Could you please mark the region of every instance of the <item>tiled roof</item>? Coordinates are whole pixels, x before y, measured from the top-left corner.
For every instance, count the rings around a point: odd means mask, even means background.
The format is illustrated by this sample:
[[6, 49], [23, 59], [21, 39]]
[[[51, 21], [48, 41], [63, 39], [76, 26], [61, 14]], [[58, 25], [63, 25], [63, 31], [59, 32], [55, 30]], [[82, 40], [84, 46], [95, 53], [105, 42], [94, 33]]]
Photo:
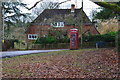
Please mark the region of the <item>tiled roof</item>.
[[[54, 16], [58, 16], [65, 17], [67, 15], [72, 14], [71, 9], [45, 9], [32, 23], [32, 25], [38, 25], [39, 24], [40, 26], [40, 22], [44, 21], [44, 19], [48, 19], [53, 17]], [[85, 24], [91, 24], [91, 22], [83, 10], [81, 8], [79, 9], [75, 9], [75, 12], [73, 13], [74, 15], [74, 17], [78, 17], [78, 15], [81, 15], [82, 12], [85, 16], [84, 20], [85, 19], [86, 19], [85, 22]], [[43, 23], [42, 22], [42, 24], [43, 24]]]

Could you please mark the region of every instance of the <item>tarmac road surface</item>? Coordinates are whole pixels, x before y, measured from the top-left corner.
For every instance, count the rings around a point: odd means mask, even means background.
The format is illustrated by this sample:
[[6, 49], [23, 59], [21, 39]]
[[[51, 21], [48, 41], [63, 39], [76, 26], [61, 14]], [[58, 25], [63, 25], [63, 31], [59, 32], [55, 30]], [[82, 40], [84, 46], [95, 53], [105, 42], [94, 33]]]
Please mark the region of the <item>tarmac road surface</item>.
[[29, 54], [38, 53], [43, 53], [56, 51], [67, 50], [69, 49], [55, 49], [53, 50], [33, 50], [19, 51], [6, 51], [0, 52], [0, 59], [3, 58], [8, 58], [17, 56]]

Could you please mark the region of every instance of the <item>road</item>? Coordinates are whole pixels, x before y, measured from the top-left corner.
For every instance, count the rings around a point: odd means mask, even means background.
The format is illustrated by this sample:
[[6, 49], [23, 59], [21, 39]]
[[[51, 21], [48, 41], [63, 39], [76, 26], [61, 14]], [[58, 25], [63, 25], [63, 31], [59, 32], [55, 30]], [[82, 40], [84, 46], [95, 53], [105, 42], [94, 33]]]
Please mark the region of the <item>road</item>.
[[8, 51], [0, 52], [0, 59], [3, 58], [7, 58], [17, 56], [29, 54], [38, 53], [43, 53], [57, 51], [66, 50], [68, 49], [56, 49], [54, 50], [33, 50], [19, 51]]

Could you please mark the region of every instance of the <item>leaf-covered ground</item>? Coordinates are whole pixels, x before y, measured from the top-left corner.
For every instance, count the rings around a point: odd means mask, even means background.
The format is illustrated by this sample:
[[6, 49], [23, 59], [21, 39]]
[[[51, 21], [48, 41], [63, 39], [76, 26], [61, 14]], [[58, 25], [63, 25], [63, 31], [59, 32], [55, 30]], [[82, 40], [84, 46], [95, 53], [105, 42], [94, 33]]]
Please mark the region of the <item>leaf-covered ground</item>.
[[72, 50], [60, 51], [56, 52], [44, 53], [28, 55], [21, 56], [5, 59], [3, 59], [3, 63], [2, 67], [3, 69], [2, 73], [3, 78], [117, 78], [119, 73], [118, 66], [118, 57], [116, 52], [112, 49], [85, 49], [81, 50]]

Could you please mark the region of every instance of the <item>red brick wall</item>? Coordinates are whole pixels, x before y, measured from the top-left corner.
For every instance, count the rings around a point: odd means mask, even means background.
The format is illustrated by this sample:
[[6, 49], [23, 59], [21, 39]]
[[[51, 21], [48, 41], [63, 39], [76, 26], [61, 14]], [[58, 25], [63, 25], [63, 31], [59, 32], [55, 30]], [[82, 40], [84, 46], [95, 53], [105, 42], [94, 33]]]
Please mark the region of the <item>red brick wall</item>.
[[90, 30], [90, 32], [93, 34], [91, 35], [100, 34], [96, 29], [97, 28], [92, 27]]
[[88, 31], [86, 30], [90, 30], [90, 32], [92, 35], [99, 34], [99, 33], [95, 28], [94, 26], [85, 25], [83, 28], [83, 32]]
[[51, 30], [67, 30], [65, 31], [69, 32], [71, 28], [78, 28], [74, 26], [68, 26], [56, 28], [54, 28], [50, 26], [30, 26], [26, 32], [28, 34], [42, 34], [43, 35], [48, 34], [48, 31]]
[[[43, 36], [47, 34], [48, 34], [49, 30], [63, 30], [67, 31], [68, 37], [70, 34], [70, 29], [75, 28], [79, 29], [80, 32], [80, 30], [81, 29], [76, 26], [67, 26], [67, 25], [64, 27], [62, 27], [54, 28], [48, 25], [44, 26], [37, 26], [33, 25], [35, 26], [30, 26], [26, 32], [28, 34], [40, 34], [38, 35]], [[95, 34], [99, 34], [94, 27], [95, 26], [89, 26], [87, 25], [83, 27], [83, 32], [84, 32], [89, 29], [90, 29], [90, 33], [94, 35]], [[33, 40], [26, 40], [29, 41], [35, 41]], [[28, 38], [28, 37], [27, 36], [27, 38]]]

